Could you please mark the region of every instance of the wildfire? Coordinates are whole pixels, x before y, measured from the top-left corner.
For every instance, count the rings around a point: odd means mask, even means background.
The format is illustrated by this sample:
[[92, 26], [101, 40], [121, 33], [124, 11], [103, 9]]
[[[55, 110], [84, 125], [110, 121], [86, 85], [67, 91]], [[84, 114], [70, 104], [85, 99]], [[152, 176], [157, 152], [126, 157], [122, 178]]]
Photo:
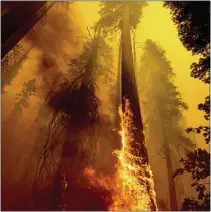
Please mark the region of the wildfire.
[[121, 150], [115, 150], [114, 153], [118, 159], [117, 171], [114, 177], [110, 177], [99, 175], [91, 168], [85, 169], [86, 176], [89, 177], [90, 181], [93, 186], [97, 186], [97, 185], [106, 189], [111, 193], [112, 203], [108, 209], [112, 211], [123, 210], [145, 210], [143, 211], [157, 210], [155, 198], [154, 184], [153, 179], [152, 172], [149, 164], [143, 164], [142, 159], [132, 154], [132, 149], [131, 145], [134, 141], [134, 136], [131, 130], [134, 128], [133, 121], [133, 115], [130, 108], [130, 103], [127, 99], [125, 102], [125, 110], [123, 114], [120, 110], [122, 132], [120, 132], [121, 138], [122, 146]]

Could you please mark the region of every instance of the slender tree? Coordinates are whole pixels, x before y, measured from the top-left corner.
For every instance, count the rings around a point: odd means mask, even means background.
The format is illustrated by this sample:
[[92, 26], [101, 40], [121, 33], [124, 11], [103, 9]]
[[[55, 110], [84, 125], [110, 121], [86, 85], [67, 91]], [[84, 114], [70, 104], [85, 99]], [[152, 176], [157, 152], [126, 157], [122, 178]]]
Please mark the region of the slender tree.
[[173, 156], [175, 156], [175, 148], [181, 148], [179, 149], [190, 151], [194, 146], [187, 137], [185, 137], [183, 132], [180, 126], [179, 127], [179, 122], [182, 118], [182, 110], [187, 109], [187, 105], [183, 102], [180, 94], [174, 84], [173, 80], [175, 75], [169, 61], [166, 58], [164, 50], [151, 40], [147, 40], [145, 44], [144, 51], [143, 55], [141, 59], [141, 66], [140, 70], [145, 70], [144, 74], [140, 71], [139, 75], [141, 80], [140, 85], [140, 91], [145, 97], [143, 103], [144, 110], [146, 113], [146, 123], [145, 123], [148, 127], [148, 133], [150, 137], [149, 142], [153, 142], [153, 138], [162, 138], [161, 145], [161, 149], [163, 153], [166, 163], [168, 176], [168, 180], [170, 201], [170, 206], [171, 210], [178, 210], [177, 201], [176, 188], [175, 183], [173, 177], [172, 179], [174, 169], [173, 162]]

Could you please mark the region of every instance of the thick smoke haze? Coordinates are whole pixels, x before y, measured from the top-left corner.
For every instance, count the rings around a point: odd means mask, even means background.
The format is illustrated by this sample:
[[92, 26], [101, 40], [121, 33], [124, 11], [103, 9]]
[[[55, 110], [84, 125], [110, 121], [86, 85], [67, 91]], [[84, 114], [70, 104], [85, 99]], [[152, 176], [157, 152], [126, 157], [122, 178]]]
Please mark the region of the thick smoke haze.
[[[40, 104], [45, 102], [45, 97], [47, 93], [53, 86], [56, 80], [67, 72], [69, 60], [78, 55], [82, 49], [82, 43], [79, 43], [77, 36], [83, 35], [83, 28], [78, 23], [80, 20], [80, 16], [76, 15], [77, 9], [72, 5], [70, 11], [55, 5], [49, 10], [44, 23], [40, 20], [25, 37], [20, 42], [25, 47], [31, 48], [27, 59], [20, 68], [18, 76], [12, 81], [11, 86], [6, 86], [5, 92], [2, 97], [2, 157], [2, 170], [4, 174], [2, 181], [4, 196], [3, 195], [4, 209], [13, 204], [15, 208], [22, 209], [18, 205], [31, 194], [32, 185], [36, 163], [45, 139], [44, 138], [47, 131], [47, 125], [38, 126], [35, 120], [38, 114]], [[36, 85], [38, 89], [37, 94], [29, 98], [30, 108], [24, 108], [24, 112], [20, 116], [15, 119], [11, 113], [14, 105], [17, 101], [15, 97], [22, 90], [23, 83], [34, 78], [37, 79]], [[22, 191], [20, 196], [17, 198], [16, 194], [11, 190], [15, 188]], [[38, 119], [42, 118], [47, 119], [44, 123], [48, 123], [48, 117], [46, 113], [44, 117], [38, 117]], [[42, 126], [45, 129], [41, 130]]]
[[[21, 66], [17, 66], [17, 76], [12, 79], [11, 84], [5, 85], [2, 97], [2, 190], [2, 205], [5, 210], [31, 210], [33, 204], [32, 189], [37, 163], [49, 132], [49, 124], [52, 120], [52, 115], [56, 112], [55, 108], [49, 106], [48, 93], [65, 81], [69, 82], [67, 76], [71, 60], [78, 57], [84, 50], [84, 45], [90, 38], [89, 31], [93, 37], [92, 27], [99, 18], [99, 2], [75, 2], [67, 8], [55, 3], [49, 10], [44, 18], [36, 23], [33, 27], [19, 43], [22, 47], [20, 58], [26, 53], [25, 58]], [[107, 42], [112, 49], [113, 58], [110, 76], [101, 76], [96, 78], [96, 96], [99, 100], [99, 122], [100, 127], [96, 127], [94, 132], [88, 139], [84, 134], [79, 138], [83, 141], [80, 147], [84, 155], [80, 155], [77, 144], [71, 146], [70, 150], [75, 157], [73, 161], [69, 162], [70, 169], [74, 170], [72, 185], [80, 184], [82, 189], [77, 191], [77, 185], [71, 199], [76, 202], [72, 205], [76, 209], [83, 204], [85, 208], [98, 201], [103, 205], [103, 200], [99, 198], [99, 185], [94, 181], [93, 186], [97, 188], [94, 194], [90, 191], [88, 178], [93, 175], [99, 177], [91, 172], [93, 167], [94, 172], [104, 176], [111, 176], [116, 170], [117, 159], [113, 151], [121, 148], [118, 130], [115, 125], [115, 121], [117, 110], [117, 101], [116, 90], [119, 50], [119, 41], [118, 37]], [[188, 104], [189, 109], [183, 112], [183, 116], [179, 124], [185, 136], [189, 137], [192, 143], [198, 147], [209, 149], [209, 145], [204, 144], [202, 135], [187, 135], [184, 130], [188, 127], [193, 127], [204, 124], [203, 112], [197, 110], [197, 106], [208, 94], [207, 86], [196, 79], [190, 78], [190, 65], [199, 59], [185, 49], [179, 39], [176, 27], [173, 23], [169, 11], [162, 7], [162, 2], [149, 2], [148, 6], [143, 9], [143, 14], [136, 35], [136, 66], [141, 67], [141, 57], [144, 51], [143, 45], [147, 39], [151, 39], [160, 45], [166, 52], [166, 57], [171, 63], [176, 75], [175, 83], [183, 99]], [[149, 136], [145, 125], [144, 130], [150, 162], [155, 181], [155, 190], [157, 194], [158, 206], [160, 210], [169, 210], [169, 194], [167, 180], [167, 167], [161, 152], [162, 142], [162, 135], [161, 128], [157, 127], [160, 137], [151, 137], [156, 143], [149, 142]], [[22, 108], [22, 112], [16, 116], [12, 112], [25, 83], [36, 78], [36, 92], [28, 97], [27, 101], [29, 105]], [[175, 180], [179, 205], [188, 196], [195, 196], [195, 189], [190, 186], [190, 176], [185, 175]], [[67, 132], [63, 137], [54, 161], [59, 164], [62, 145], [65, 140], [78, 140], [77, 133]], [[41, 209], [46, 207], [48, 191], [40, 197]], [[173, 169], [178, 168], [180, 155], [173, 159]], [[141, 111], [145, 122], [146, 116], [145, 108], [141, 105]], [[105, 60], [102, 64], [108, 68], [110, 64]], [[144, 72], [137, 71], [136, 76], [141, 77]], [[105, 200], [109, 194], [103, 189]], [[139, 91], [139, 98], [143, 99], [143, 94]], [[83, 105], [80, 108], [81, 112], [87, 106]], [[160, 30], [163, 26], [167, 30]], [[79, 106], [72, 106], [77, 110]], [[67, 127], [72, 128], [70, 123]], [[74, 179], [78, 177], [78, 182]], [[47, 184], [50, 179], [46, 179]]]

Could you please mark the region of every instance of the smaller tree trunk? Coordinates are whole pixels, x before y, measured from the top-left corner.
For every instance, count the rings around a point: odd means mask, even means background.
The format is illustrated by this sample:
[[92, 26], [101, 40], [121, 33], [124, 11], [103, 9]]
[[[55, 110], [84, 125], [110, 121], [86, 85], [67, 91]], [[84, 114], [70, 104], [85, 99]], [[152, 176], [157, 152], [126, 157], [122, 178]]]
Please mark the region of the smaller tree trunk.
[[171, 150], [168, 143], [167, 139], [164, 136], [164, 148], [166, 164], [167, 165], [168, 179], [169, 190], [170, 198], [170, 208], [172, 211], [176, 211], [178, 210], [177, 201], [176, 191], [175, 184], [173, 177], [173, 167], [171, 159]]
[[119, 115], [119, 107], [121, 104], [121, 94], [122, 96], [121, 87], [121, 61], [122, 41], [121, 36], [120, 38], [120, 42], [119, 51], [118, 62], [117, 79], [116, 96], [116, 111], [115, 126], [117, 130], [120, 130], [120, 125], [121, 121]]

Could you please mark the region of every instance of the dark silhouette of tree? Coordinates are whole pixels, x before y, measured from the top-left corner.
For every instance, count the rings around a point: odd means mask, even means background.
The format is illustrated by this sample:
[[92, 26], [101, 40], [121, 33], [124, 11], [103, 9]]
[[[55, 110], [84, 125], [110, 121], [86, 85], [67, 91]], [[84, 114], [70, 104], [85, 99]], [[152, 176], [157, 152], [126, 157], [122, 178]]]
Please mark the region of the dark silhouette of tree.
[[[210, 142], [210, 127], [208, 126], [200, 126], [196, 128], [188, 128], [186, 131], [187, 133], [194, 132], [198, 134], [202, 133], [203, 136], [207, 144]], [[205, 98], [205, 102], [198, 105], [198, 110], [201, 110], [205, 112], [204, 119], [205, 117], [205, 120], [209, 121], [210, 119], [210, 98], [209, 96]]]
[[[201, 57], [198, 63], [193, 63], [191, 66], [192, 71], [191, 76], [199, 79], [203, 82], [209, 84], [210, 82], [210, 1], [194, 2], [169, 2], [164, 2], [164, 6], [170, 8], [172, 14], [173, 20], [177, 26], [178, 31], [180, 39], [187, 50], [191, 50], [193, 54], [199, 54]], [[198, 149], [193, 152], [187, 154], [187, 159], [181, 159], [181, 163], [183, 164], [184, 168], [175, 171], [175, 177], [184, 173], [187, 172], [191, 174], [193, 181], [192, 186], [195, 187], [198, 194], [198, 198], [197, 200], [192, 197], [185, 199], [182, 208], [184, 210], [210, 210], [210, 192], [206, 191], [206, 188], [204, 183], [199, 180], [204, 179], [210, 176], [210, 154], [206, 150]], [[189, 128], [185, 131], [190, 132], [194, 132], [198, 134], [203, 133], [204, 138], [207, 144], [210, 140], [210, 128], [208, 123], [208, 126], [200, 126], [196, 128]], [[205, 112], [204, 116], [205, 120], [209, 121], [210, 113], [210, 96], [206, 97], [206, 98], [204, 103], [198, 105], [198, 109]], [[201, 163], [203, 167], [202, 173], [206, 169], [205, 174], [200, 175], [201, 171]]]
[[14, 107], [13, 111], [12, 109], [12, 114], [16, 116], [20, 116], [23, 110], [23, 108], [28, 108], [30, 106], [29, 99], [31, 96], [35, 95], [36, 91], [36, 79], [32, 79], [27, 82], [25, 82], [22, 89], [20, 93], [17, 94], [16, 99], [18, 100]]
[[146, 125], [148, 129], [149, 139], [148, 143], [153, 142], [153, 138], [161, 138], [161, 151], [166, 161], [167, 168], [169, 189], [170, 201], [170, 206], [171, 210], [178, 210], [177, 201], [176, 188], [174, 180], [172, 177], [174, 168], [173, 165], [173, 157], [175, 157], [175, 149], [179, 149], [179, 151], [190, 151], [194, 146], [190, 140], [185, 136], [178, 122], [182, 119], [182, 111], [188, 109], [187, 104], [183, 102], [181, 95], [178, 91], [177, 87], [174, 84], [174, 79], [175, 75], [170, 63], [165, 55], [165, 51], [154, 42], [151, 40], [147, 40], [144, 47], [144, 52], [141, 61], [141, 65], [139, 75], [140, 92], [142, 93], [142, 103], [144, 111], [146, 114]]
[[193, 63], [191, 66], [192, 71], [191, 74], [192, 77], [197, 78], [201, 80], [205, 83], [210, 83], [210, 68], [209, 70], [210, 64], [210, 2], [208, 1], [195, 2], [171, 1], [164, 2], [164, 6], [171, 10], [172, 18], [174, 22], [177, 26], [179, 37], [183, 44], [187, 50], [191, 50], [193, 54], [201, 54], [201, 57], [198, 63]]
[[[191, 50], [193, 54], [197, 54], [201, 56], [201, 57], [198, 63], [193, 63], [191, 66], [192, 71], [191, 74], [192, 77], [200, 79], [203, 82], [209, 84], [210, 82], [210, 1], [195, 2], [167, 1], [163, 5], [171, 10], [172, 18], [177, 27], [180, 39], [187, 50]], [[206, 102], [210, 102], [209, 97], [206, 97]], [[209, 107], [205, 110], [209, 111]], [[203, 105], [208, 107], [208, 104]]]
[[190, 173], [193, 181], [191, 185], [192, 186], [196, 188], [196, 191], [198, 195], [198, 199], [196, 200], [195, 198], [191, 197], [185, 198], [183, 203], [182, 206], [181, 210], [188, 211], [209, 211], [210, 209], [210, 192], [206, 189], [204, 181], [206, 179], [210, 176], [210, 153], [209, 153], [205, 150], [198, 148], [192, 152], [188, 153], [186, 159], [181, 158], [180, 161], [182, 163], [183, 167], [176, 170], [173, 176], [174, 177], [181, 175], [185, 173]]
[[[193, 182], [191, 186], [195, 187], [198, 195], [198, 199], [196, 199], [192, 197], [185, 198], [182, 206], [181, 210], [192, 211], [190, 210], [196, 211], [200, 210], [201, 211], [209, 211], [210, 209], [210, 193], [205, 186], [206, 182], [203, 181], [209, 177], [210, 177], [210, 152], [209, 154], [206, 150], [199, 148], [194, 151], [187, 154], [187, 158], [185, 159], [182, 158], [180, 161], [182, 163], [183, 167], [184, 168], [177, 169], [174, 174], [173, 176], [175, 177], [181, 175], [182, 175], [186, 172], [191, 174], [191, 179], [192, 177]], [[196, 128], [189, 128], [185, 131], [190, 132], [194, 132], [198, 134], [203, 132], [203, 136], [207, 144], [209, 143], [210, 139], [210, 127], [208, 126], [200, 126]], [[205, 104], [200, 104], [198, 108], [201, 110], [204, 110], [206, 115], [204, 116], [206, 120], [209, 120], [209, 117], [210, 111], [206, 110], [209, 108], [207, 104], [209, 104], [209, 99], [207, 96]]]
[[179, 36], [185, 47], [189, 50], [193, 51], [194, 54], [203, 53], [206, 49], [207, 51], [207, 45], [209, 45], [210, 41], [210, 33], [209, 28], [210, 18], [209, 20], [210, 14], [210, 2], [205, 1], [199, 2], [186, 2], [178, 1], [180, 2], [172, 1], [174, 2], [168, 1], [164, 3], [164, 6], [170, 9], [171, 11], [172, 17], [174, 22], [176, 23], [179, 35]]
[[53, 6], [55, 2], [48, 2], [42, 1], [44, 2], [24, 2], [20, 3], [14, 7], [11, 6], [11, 8], [2, 18], [2, 31], [3, 31], [1, 43], [2, 45], [2, 50], [1, 59], [3, 59], [14, 46], [21, 40], [38, 21], [43, 18], [49, 9]]
[[[54, 111], [51, 122], [49, 124], [49, 129], [46, 141], [40, 156], [37, 166], [34, 184], [35, 191], [43, 186], [43, 177], [50, 176], [56, 172], [56, 177], [54, 181], [52, 196], [49, 207], [52, 209], [71, 209], [71, 198], [69, 201], [68, 196], [72, 194], [71, 188], [73, 189], [77, 187], [77, 182], [76, 178], [79, 179], [83, 170], [83, 166], [89, 162], [89, 158], [94, 154], [94, 148], [96, 144], [97, 128], [99, 125], [99, 110], [100, 101], [96, 94], [97, 88], [96, 80], [100, 77], [106, 79], [106, 75], [109, 75], [109, 65], [112, 65], [111, 51], [110, 47], [105, 43], [99, 29], [94, 35], [87, 37], [87, 41], [84, 46], [84, 51], [76, 58], [71, 60], [69, 66], [69, 71], [56, 87], [48, 93], [48, 106]], [[61, 159], [58, 165], [54, 159], [59, 157], [55, 154], [59, 147], [61, 147]], [[84, 146], [88, 146], [89, 149], [84, 150]], [[68, 184], [69, 191], [64, 185]], [[57, 171], [55, 167], [57, 165], [59, 167]], [[79, 160], [81, 164], [77, 164]]]

